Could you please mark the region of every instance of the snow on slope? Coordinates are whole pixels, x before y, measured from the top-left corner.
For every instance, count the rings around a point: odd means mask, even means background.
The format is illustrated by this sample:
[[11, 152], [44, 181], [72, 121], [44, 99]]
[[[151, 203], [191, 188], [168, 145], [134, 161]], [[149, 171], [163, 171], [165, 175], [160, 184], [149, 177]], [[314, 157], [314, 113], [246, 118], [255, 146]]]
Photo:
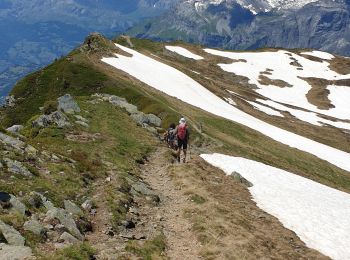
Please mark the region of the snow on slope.
[[168, 50], [176, 53], [180, 55], [191, 59], [197, 60], [201, 60], [204, 58], [200, 56], [193, 53], [186, 49], [182, 47], [176, 46], [166, 46], [166, 50], [167, 48]]
[[204, 154], [200, 156], [212, 165], [221, 169], [228, 175], [235, 171], [251, 182], [254, 186], [249, 188], [254, 200], [260, 208], [273, 215], [279, 219], [285, 227], [292, 230], [305, 242], [307, 246], [318, 250], [324, 254], [338, 260], [350, 259], [350, 194], [345, 193], [310, 180], [286, 171], [266, 165], [262, 163], [238, 157], [234, 157], [220, 154]]
[[323, 59], [330, 60], [334, 58], [335, 58], [335, 56], [331, 54], [326, 52], [318, 51], [314, 50], [314, 51], [307, 52], [303, 52], [300, 54], [308, 55]]
[[350, 172], [350, 154], [284, 130], [266, 123], [247, 114], [232, 106], [221, 99], [188, 76], [172, 67], [157, 61], [149, 57], [121, 45], [115, 45], [133, 56], [129, 57], [117, 54], [116, 57], [103, 58], [102, 61], [114, 67], [127, 73], [148, 85], [170, 96], [175, 97], [187, 103], [216, 115], [244, 125], [253, 129], [277, 141], [306, 152], [310, 153], [343, 169]]
[[270, 100], [266, 100], [258, 99], [256, 101], [272, 107], [278, 110], [282, 111], [286, 111], [290, 113], [293, 116], [297, 118], [302, 121], [318, 126], [320, 126], [324, 125], [324, 124], [333, 126], [339, 128], [350, 130], [350, 123], [340, 122], [336, 122], [319, 117], [316, 113], [301, 110], [292, 108], [289, 107]]
[[[247, 52], [241, 53], [221, 51], [210, 49], [204, 49], [207, 53], [237, 60], [245, 60], [248, 62], [234, 62], [231, 64], [218, 64], [223, 70], [229, 72], [249, 78], [249, 83], [257, 85], [259, 89], [256, 92], [274, 101], [300, 107], [317, 113], [326, 115], [345, 120], [350, 118], [350, 110], [342, 109], [343, 103], [334, 104], [339, 110], [321, 110], [308, 102], [306, 95], [311, 88], [310, 84], [300, 77], [308, 78], [307, 77], [321, 78], [329, 80], [349, 79], [350, 75], [342, 75], [337, 73], [329, 68], [329, 63], [325, 61], [321, 63], [307, 59], [299, 55], [286, 51], [281, 50], [276, 52]], [[286, 87], [282, 88], [277, 86], [269, 85], [264, 85], [259, 82], [259, 78], [262, 72], [264, 72], [269, 68], [271, 75], [263, 74], [270, 79], [275, 80], [283, 80], [294, 87]], [[296, 61], [302, 66], [302, 71], [297, 67], [289, 64]], [[316, 55], [325, 57], [325, 54], [321, 52], [313, 52], [314, 56]], [[350, 91], [346, 93], [346, 97], [350, 100]], [[339, 113], [340, 110], [344, 113]]]

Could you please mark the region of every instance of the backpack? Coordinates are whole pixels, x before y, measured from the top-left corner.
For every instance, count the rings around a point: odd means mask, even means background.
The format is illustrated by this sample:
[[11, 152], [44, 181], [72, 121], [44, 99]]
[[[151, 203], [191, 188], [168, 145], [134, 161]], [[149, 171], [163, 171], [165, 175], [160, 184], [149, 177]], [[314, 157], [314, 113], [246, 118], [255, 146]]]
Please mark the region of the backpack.
[[177, 135], [178, 139], [183, 140], [185, 140], [186, 136], [186, 131], [187, 125], [183, 123], [182, 123], [178, 125]]
[[168, 142], [173, 142], [175, 139], [175, 129], [171, 128], [169, 128], [167, 132], [168, 132], [167, 134], [167, 138]]

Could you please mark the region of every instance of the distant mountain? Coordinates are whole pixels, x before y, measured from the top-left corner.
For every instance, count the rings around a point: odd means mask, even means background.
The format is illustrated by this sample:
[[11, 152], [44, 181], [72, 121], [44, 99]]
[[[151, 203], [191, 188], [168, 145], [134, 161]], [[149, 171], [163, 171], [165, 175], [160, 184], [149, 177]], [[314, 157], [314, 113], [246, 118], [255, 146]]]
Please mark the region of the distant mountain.
[[86, 35], [92, 31], [100, 31], [107, 35], [114, 36], [145, 18], [157, 16], [177, 1], [167, 0], [60, 0], [56, 1], [36, 0], [31, 1], [21, 0], [1, 0], [0, 6], [0, 96], [6, 95], [17, 80], [26, 74], [39, 68], [51, 62], [56, 58], [64, 55], [74, 47], [79, 44]]
[[230, 49], [254, 49], [262, 47], [307, 48], [313, 48], [344, 55], [350, 56], [350, 21], [349, 16], [350, 0], [323, 0], [319, 1], [311, 0], [302, 1], [280, 0], [218, 0], [214, 1], [200, 0], [184, 1], [167, 13], [163, 15], [161, 19], [155, 19], [134, 27], [130, 32], [131, 35], [143, 38], [150, 38], [160, 40], [182, 40], [204, 44], [213, 47], [220, 47]]

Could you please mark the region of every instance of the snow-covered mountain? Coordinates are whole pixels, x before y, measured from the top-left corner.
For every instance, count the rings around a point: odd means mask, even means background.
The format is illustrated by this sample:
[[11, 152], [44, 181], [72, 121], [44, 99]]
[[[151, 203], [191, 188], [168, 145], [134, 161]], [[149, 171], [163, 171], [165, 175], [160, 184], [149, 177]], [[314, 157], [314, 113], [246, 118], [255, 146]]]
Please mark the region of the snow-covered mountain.
[[267, 46], [272, 47], [297, 48], [312, 48], [350, 56], [350, 0], [315, 0], [300, 1], [280, 0], [276, 1], [256, 0], [220, 0], [216, 1], [190, 0], [181, 3], [161, 18], [149, 21], [133, 28], [130, 32], [133, 36], [149, 38], [160, 40], [182, 40], [199, 43], [209, 46], [231, 49], [254, 49]]

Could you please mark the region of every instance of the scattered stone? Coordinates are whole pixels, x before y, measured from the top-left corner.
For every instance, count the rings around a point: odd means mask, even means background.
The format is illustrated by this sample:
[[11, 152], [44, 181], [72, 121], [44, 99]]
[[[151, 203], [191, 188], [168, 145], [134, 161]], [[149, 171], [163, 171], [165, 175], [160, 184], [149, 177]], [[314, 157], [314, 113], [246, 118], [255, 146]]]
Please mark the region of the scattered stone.
[[106, 180], [106, 182], [111, 182], [111, 177], [107, 177]]
[[66, 210], [70, 213], [75, 216], [78, 216], [83, 215], [83, 211], [74, 203], [72, 201], [66, 200], [64, 202], [64, 206]]
[[138, 183], [132, 184], [132, 189], [131, 194], [132, 192], [134, 196], [135, 195], [138, 193], [142, 194], [143, 195], [149, 195], [147, 196], [153, 195], [153, 192], [151, 190], [145, 183], [141, 182], [136, 182]]
[[22, 153], [24, 153], [24, 151], [27, 145], [22, 141], [18, 139], [12, 137], [0, 132], [0, 141], [18, 151]]
[[30, 247], [22, 246], [16, 246], [4, 244], [0, 244], [0, 259], [3, 260], [23, 260], [34, 259], [32, 253], [32, 251]]
[[233, 171], [235, 172], [232, 172], [231, 176], [235, 182], [241, 183], [246, 186], [249, 187], [253, 187], [253, 184], [246, 179], [237, 172]]
[[125, 220], [120, 223], [122, 224], [124, 228], [129, 229], [133, 229], [137, 226], [136, 225], [132, 220]]
[[53, 219], [58, 219], [63, 226], [74, 236], [80, 240], [82, 240], [85, 238], [84, 237], [79, 230], [72, 216], [66, 210], [59, 208], [55, 208], [48, 210], [48, 212], [46, 213], [46, 217], [48, 220]]
[[23, 226], [24, 230], [29, 231], [37, 235], [45, 235], [47, 231], [42, 225], [40, 222], [34, 219], [31, 220], [27, 221], [26, 221]]
[[89, 211], [87, 212], [91, 211], [91, 210], [93, 206], [93, 205], [92, 201], [88, 199], [88, 200], [85, 201], [81, 206], [84, 210]]
[[10, 201], [9, 201], [12, 206], [12, 210], [16, 211], [22, 215], [23, 216], [25, 216], [26, 207], [25, 206], [22, 202], [15, 197], [16, 196], [11, 195], [11, 197]]
[[60, 236], [59, 241], [59, 242], [63, 242], [71, 244], [74, 244], [79, 242], [79, 240], [70, 234], [66, 232], [65, 232]]
[[53, 230], [54, 228], [54, 226], [50, 224], [48, 224], [43, 227], [48, 230]]
[[112, 227], [108, 227], [107, 230], [104, 231], [104, 235], [105, 234], [112, 237], [115, 235]]
[[51, 156], [51, 160], [55, 162], [59, 162], [60, 160], [60, 159], [57, 155], [53, 154]]
[[80, 115], [74, 115], [77, 120], [82, 122], [89, 123], [89, 120], [85, 118]]
[[129, 208], [129, 212], [132, 214], [136, 215], [140, 215], [139, 214], [138, 210], [134, 207], [130, 207], [132, 208]]
[[87, 128], [88, 127], [90, 126], [85, 122], [81, 121], [77, 120], [79, 121], [75, 121], [75, 123]]
[[58, 103], [58, 109], [59, 111], [63, 111], [65, 113], [71, 114], [78, 113], [81, 111], [80, 108], [77, 103], [70, 94], [67, 94], [57, 99]]
[[3, 106], [7, 107], [11, 107], [15, 106], [15, 101], [16, 101], [14, 96], [12, 95], [10, 96], [6, 96], [5, 99], [5, 105]]
[[57, 125], [58, 128], [63, 128], [71, 125], [68, 118], [65, 114], [60, 111], [56, 111], [48, 115], [42, 115], [38, 118], [32, 122], [32, 127], [40, 127], [44, 128], [54, 124]]
[[19, 133], [24, 127], [23, 125], [14, 125], [6, 129], [7, 131], [15, 134]]
[[6, 224], [0, 220], [0, 232], [6, 240], [9, 245], [18, 246], [24, 246], [25, 242], [25, 240], [18, 231], [11, 226], [10, 226]]
[[9, 172], [20, 175], [27, 177], [33, 177], [32, 173], [24, 166], [23, 167], [22, 163], [14, 160], [12, 160], [8, 158], [4, 158], [4, 161], [6, 164]]

